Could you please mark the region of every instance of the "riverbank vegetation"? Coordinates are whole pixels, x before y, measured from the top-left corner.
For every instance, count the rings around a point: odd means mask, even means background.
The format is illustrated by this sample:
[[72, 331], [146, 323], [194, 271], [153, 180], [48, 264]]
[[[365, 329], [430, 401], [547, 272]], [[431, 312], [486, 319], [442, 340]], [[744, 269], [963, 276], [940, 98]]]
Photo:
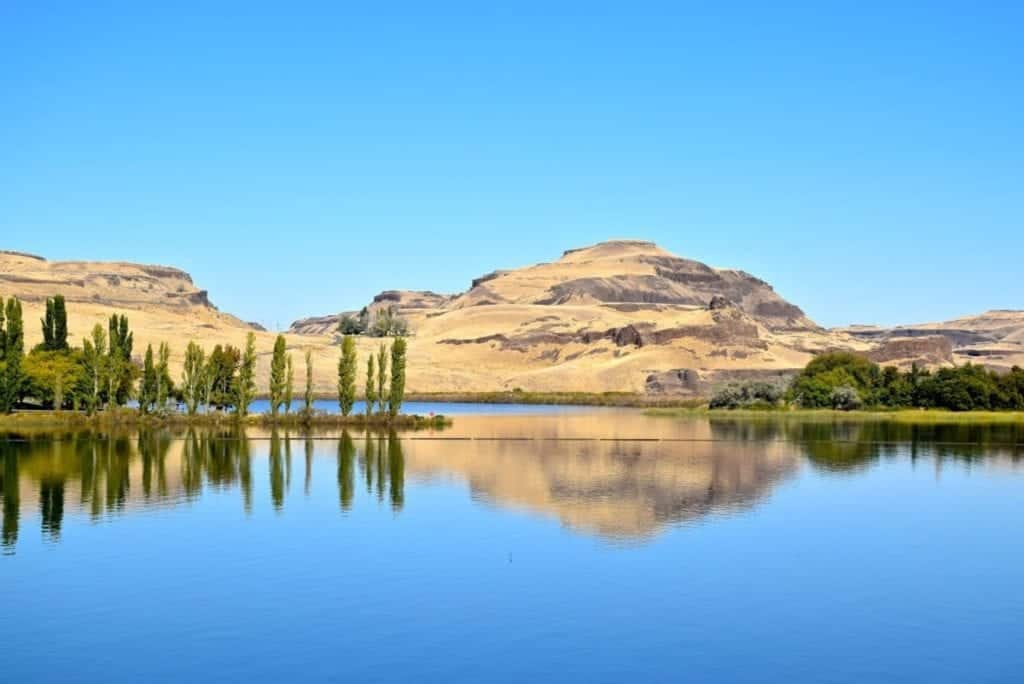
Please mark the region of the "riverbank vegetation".
[[762, 382], [727, 386], [717, 391], [708, 403], [711, 409], [769, 410], [777, 408], [890, 411], [912, 409], [923, 409], [953, 412], [1000, 411], [1024, 411], [1024, 369], [1016, 367], [1002, 374], [972, 363], [932, 371], [913, 366], [907, 372], [891, 366], [883, 368], [864, 357], [848, 352], [834, 352], [816, 356], [786, 387]]
[[[255, 334], [249, 332], [244, 349], [218, 344], [209, 353], [193, 340], [187, 344], [179, 383], [172, 379], [169, 369], [171, 350], [167, 342], [147, 346], [140, 362], [133, 357], [134, 338], [126, 315], [111, 315], [106, 328], [97, 324], [79, 348], [73, 348], [68, 340], [66, 303], [61, 296], [47, 300], [45, 317], [41, 320], [43, 342], [25, 354], [21, 303], [15, 297], [0, 303], [0, 414], [11, 414], [16, 407], [38, 409], [19, 413], [46, 421], [86, 421], [124, 423], [246, 421], [257, 393]], [[375, 362], [371, 354], [367, 378], [367, 412], [358, 416], [350, 415], [356, 400], [358, 358], [354, 341], [349, 335], [343, 338], [338, 366], [338, 415], [316, 412], [313, 407], [312, 356], [306, 352], [304, 405], [293, 413], [294, 363], [283, 336], [277, 336], [271, 357], [267, 392], [270, 399], [270, 413], [257, 417], [260, 422], [295, 424], [414, 426], [447, 424], [444, 417], [422, 418], [402, 415], [406, 381], [406, 340], [396, 336], [390, 344], [381, 343]]]

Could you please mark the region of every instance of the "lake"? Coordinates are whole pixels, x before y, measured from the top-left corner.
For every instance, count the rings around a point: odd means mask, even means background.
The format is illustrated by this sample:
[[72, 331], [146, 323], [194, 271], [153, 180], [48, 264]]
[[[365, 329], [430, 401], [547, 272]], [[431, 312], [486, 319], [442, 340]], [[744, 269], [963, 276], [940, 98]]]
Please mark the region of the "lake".
[[431, 410], [457, 416], [448, 429], [404, 433], [159, 431], [140, 433], [25, 433], [0, 435], [3, 681], [479, 681], [1016, 682], [1024, 680], [1024, 588], [1024, 425], [914, 425], [865, 421], [651, 417], [621, 409], [441, 405]]

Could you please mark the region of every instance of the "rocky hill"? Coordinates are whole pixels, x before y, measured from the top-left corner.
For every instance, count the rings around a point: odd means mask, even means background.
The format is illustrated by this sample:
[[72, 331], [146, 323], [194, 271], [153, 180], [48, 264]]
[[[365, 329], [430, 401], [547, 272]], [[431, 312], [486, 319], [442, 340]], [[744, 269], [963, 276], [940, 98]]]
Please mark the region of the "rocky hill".
[[[409, 323], [409, 390], [417, 392], [552, 391], [627, 391], [655, 395], [704, 396], [723, 383], [744, 378], [782, 382], [820, 351], [843, 349], [866, 353], [879, 362], [905, 366], [915, 362], [933, 366], [974, 361], [998, 368], [1024, 364], [1024, 311], [996, 311], [948, 322], [883, 329], [863, 325], [826, 331], [762, 280], [738, 270], [719, 269], [673, 255], [648, 241], [613, 241], [568, 251], [553, 262], [489, 273], [473, 280], [465, 292], [446, 295], [428, 291], [384, 291], [366, 304], [370, 315], [389, 307]], [[175, 376], [187, 341], [193, 338], [209, 348], [218, 342], [242, 346], [247, 332], [256, 331], [261, 386], [265, 383], [274, 336], [217, 309], [187, 273], [175, 268], [115, 262], [56, 262], [20, 253], [0, 252], [0, 297], [18, 296], [24, 302], [28, 345], [38, 343], [45, 298], [60, 293], [68, 300], [70, 334], [77, 341], [113, 312], [127, 313], [136, 337], [135, 355], [140, 358], [148, 343], [170, 342]], [[333, 394], [336, 383], [338, 313], [296, 321], [285, 336], [298, 361], [306, 350], [312, 351], [317, 392]], [[357, 343], [362, 358], [382, 342], [378, 338], [359, 336]]]
[[[444, 391], [484, 391], [521, 389], [537, 391], [626, 391], [685, 395], [705, 393], [710, 386], [736, 377], [783, 376], [802, 366], [814, 353], [833, 348], [869, 349], [875, 345], [820, 328], [798, 307], [782, 298], [768, 283], [742, 271], [715, 268], [674, 255], [647, 241], [612, 241], [565, 252], [558, 260], [512, 270], [494, 271], [473, 280], [465, 292], [445, 296], [431, 292], [387, 291], [367, 305], [371, 312], [388, 305], [407, 320], [413, 333], [409, 367], [416, 368], [416, 389]], [[328, 339], [336, 328], [337, 314], [295, 321], [289, 332]]]

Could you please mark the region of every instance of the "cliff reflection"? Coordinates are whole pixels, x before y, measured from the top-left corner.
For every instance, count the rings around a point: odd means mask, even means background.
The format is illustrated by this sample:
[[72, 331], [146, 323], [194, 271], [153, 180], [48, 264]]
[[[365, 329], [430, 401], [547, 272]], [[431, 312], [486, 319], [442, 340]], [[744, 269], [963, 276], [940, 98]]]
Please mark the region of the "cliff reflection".
[[[641, 539], [657, 534], [666, 527], [753, 506], [807, 462], [813, 469], [854, 474], [886, 458], [932, 458], [937, 468], [948, 458], [1020, 467], [1024, 427], [1016, 426], [950, 426], [828, 421], [759, 420], [719, 418], [679, 421], [608, 412], [539, 418], [534, 416], [464, 418], [459, 421], [460, 434], [419, 433], [401, 438], [393, 432], [300, 434], [281, 431], [164, 430], [106, 434], [83, 432], [0, 435], [0, 545], [11, 553], [29, 524], [51, 542], [69, 534], [68, 515], [101, 521], [142, 508], [172, 507], [218, 493], [237, 493], [240, 510], [247, 514], [264, 507], [283, 514], [291, 497], [336, 497], [341, 514], [372, 504], [398, 512], [406, 507], [407, 481], [420, 488], [439, 478], [465, 484], [474, 500], [495, 506], [519, 509], [556, 519], [570, 529], [607, 538]], [[302, 492], [292, 491], [293, 454], [303, 454]]]

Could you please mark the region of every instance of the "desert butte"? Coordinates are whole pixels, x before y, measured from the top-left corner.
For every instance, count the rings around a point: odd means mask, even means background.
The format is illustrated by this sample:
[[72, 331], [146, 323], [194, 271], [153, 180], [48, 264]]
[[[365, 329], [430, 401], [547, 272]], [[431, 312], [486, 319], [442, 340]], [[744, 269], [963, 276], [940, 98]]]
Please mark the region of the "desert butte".
[[[1024, 311], [995, 311], [947, 322], [884, 328], [869, 326], [822, 329], [798, 307], [784, 299], [767, 283], [743, 271], [717, 268], [673, 255], [648, 241], [616, 240], [567, 251], [554, 262], [492, 272], [475, 279], [464, 293], [387, 290], [366, 305], [371, 317], [388, 308], [407, 321], [409, 329], [408, 388], [411, 393], [546, 392], [625, 392], [657, 397], [699, 397], [728, 382], [747, 379], [781, 380], [790, 376], [816, 354], [836, 349], [860, 352], [879, 362], [905, 367], [915, 362], [932, 367], [975, 361], [998, 370], [1024, 364]], [[139, 360], [148, 344], [170, 343], [172, 372], [178, 376], [186, 343], [193, 339], [210, 350], [216, 343], [243, 347], [247, 333], [254, 331], [258, 353], [258, 384], [265, 387], [275, 334], [217, 309], [187, 273], [176, 268], [120, 262], [49, 261], [36, 255], [0, 251], [0, 297], [16, 296], [23, 301], [27, 346], [39, 343], [46, 298], [60, 293], [67, 299], [69, 337], [77, 342], [113, 313], [127, 313], [135, 337], [134, 354]], [[342, 312], [297, 320], [284, 334], [301, 378], [303, 353], [312, 352], [315, 390], [323, 396], [335, 393], [340, 339], [338, 320]], [[359, 334], [360, 372], [366, 355], [380, 347], [381, 339]]]

